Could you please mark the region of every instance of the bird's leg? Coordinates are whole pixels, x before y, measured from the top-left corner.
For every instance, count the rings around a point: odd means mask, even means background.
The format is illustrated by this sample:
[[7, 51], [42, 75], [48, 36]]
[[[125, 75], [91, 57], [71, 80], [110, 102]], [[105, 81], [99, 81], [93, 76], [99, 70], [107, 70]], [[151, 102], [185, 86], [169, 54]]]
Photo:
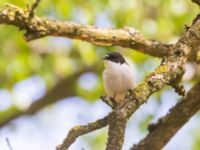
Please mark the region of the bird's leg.
[[113, 99], [113, 97], [110, 97], [110, 101], [112, 102], [114, 108], [118, 105], [117, 101], [115, 99], [115, 94]]
[[101, 98], [103, 102], [104, 102], [108, 105], [113, 109], [117, 106], [117, 103], [116, 103], [114, 98], [105, 96], [101, 96], [100, 98]]

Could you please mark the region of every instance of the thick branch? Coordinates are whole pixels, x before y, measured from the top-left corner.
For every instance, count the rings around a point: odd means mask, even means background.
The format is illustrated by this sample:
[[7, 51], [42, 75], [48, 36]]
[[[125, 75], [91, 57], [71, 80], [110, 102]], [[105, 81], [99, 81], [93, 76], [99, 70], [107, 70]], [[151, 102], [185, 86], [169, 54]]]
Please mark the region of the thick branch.
[[16, 6], [8, 5], [6, 9], [2, 10], [0, 13], [0, 24], [5, 24], [17, 26], [21, 29], [26, 30], [25, 38], [28, 41], [40, 38], [46, 36], [54, 36], [65, 37], [74, 39], [78, 39], [90, 42], [97, 45], [104, 46], [110, 46], [115, 45], [119, 46], [132, 48], [150, 55], [160, 57], [168, 56], [170, 52], [168, 48], [172, 46], [163, 43], [152, 40], [147, 39], [137, 31], [133, 28], [129, 28], [127, 27], [123, 29], [112, 29], [98, 28], [94, 26], [86, 26], [79, 24], [69, 22], [65, 22], [46, 19], [43, 19], [38, 17], [34, 17], [29, 21], [29, 12], [22, 9]]
[[75, 87], [77, 79], [84, 71], [80, 71], [80, 72], [75, 73], [63, 80], [62, 80], [51, 90], [43, 97], [37, 101], [32, 104], [31, 105], [27, 110], [23, 111], [13, 106], [6, 110], [0, 112], [0, 128], [2, 127], [11, 121], [23, 115], [30, 115], [38, 111], [44, 107], [48, 105], [52, 104], [59, 100], [64, 99], [62, 98], [73, 96], [76, 94], [75, 91]]
[[189, 121], [189, 120], [200, 108], [200, 82], [194, 86], [188, 93], [186, 97], [181, 100], [176, 106], [172, 108], [168, 114], [160, 119], [159, 121], [145, 138], [136, 145], [133, 146], [131, 150], [147, 150], [145, 149], [152, 150], [158, 150], [162, 149], [165, 145], [175, 134], [185, 123]]
[[127, 118], [126, 118], [119, 113], [120, 114], [115, 113], [114, 116], [112, 113], [112, 115], [109, 119], [109, 123], [108, 138], [107, 143], [106, 150], [121, 150], [124, 142], [125, 132], [126, 125], [127, 121]]
[[108, 124], [108, 120], [109, 116], [108, 114], [107, 116], [94, 122], [90, 123], [86, 125], [81, 126], [77, 126], [71, 129], [68, 134], [66, 138], [63, 140], [62, 144], [57, 146], [57, 150], [64, 150], [68, 149], [71, 145], [72, 144], [73, 144], [78, 137], [84, 134], [87, 134], [88, 133], [104, 127]]

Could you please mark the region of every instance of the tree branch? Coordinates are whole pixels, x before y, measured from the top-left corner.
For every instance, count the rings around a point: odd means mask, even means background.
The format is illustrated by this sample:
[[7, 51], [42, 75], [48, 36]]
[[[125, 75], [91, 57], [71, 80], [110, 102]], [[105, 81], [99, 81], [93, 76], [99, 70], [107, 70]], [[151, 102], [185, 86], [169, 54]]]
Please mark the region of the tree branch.
[[6, 137], [6, 142], [8, 146], [9, 150], [13, 150], [12, 145], [11, 147], [10, 140], [7, 138]]
[[120, 111], [116, 111], [114, 114], [113, 113], [109, 119], [109, 122], [108, 137], [107, 143], [106, 150], [121, 150], [124, 142], [125, 132], [126, 124], [128, 119], [123, 116], [122, 113], [117, 113]]
[[68, 149], [71, 145], [72, 144], [73, 144], [78, 137], [84, 134], [87, 134], [88, 133], [104, 127], [108, 124], [108, 119], [110, 115], [107, 115], [107, 116], [94, 122], [90, 123], [87, 125], [73, 127], [69, 132], [67, 136], [63, 141], [62, 144], [61, 144], [57, 146], [57, 150], [64, 150]]
[[129, 28], [127, 27], [123, 29], [112, 29], [98, 28], [94, 26], [90, 26], [78, 24], [70, 22], [66, 22], [44, 19], [35, 16], [29, 21], [29, 14], [21, 8], [9, 4], [7, 7], [0, 12], [0, 24], [5, 24], [17, 26], [20, 29], [26, 30], [25, 39], [28, 41], [44, 37], [45, 36], [54, 36], [65, 37], [74, 39], [78, 39], [90, 42], [97, 45], [104, 46], [113, 46], [113, 45], [132, 48], [144, 53], [148, 54], [153, 56], [160, 57], [168, 56], [170, 53], [170, 49], [171, 45], [147, 39], [141, 34], [133, 28]]
[[29, 13], [29, 19], [32, 18], [33, 18], [35, 9], [37, 8], [41, 0], [35, 0], [35, 1], [31, 7]]
[[154, 125], [154, 127], [146, 137], [141, 141], [137, 144], [132, 147], [131, 150], [147, 150], [145, 149], [152, 150], [159, 150], [163, 148], [166, 144], [175, 134], [185, 123], [189, 121], [189, 120], [200, 108], [200, 82], [199, 82], [188, 92], [187, 96], [180, 101], [176, 106], [172, 108], [168, 114], [160, 119], [159, 119], [158, 123]]

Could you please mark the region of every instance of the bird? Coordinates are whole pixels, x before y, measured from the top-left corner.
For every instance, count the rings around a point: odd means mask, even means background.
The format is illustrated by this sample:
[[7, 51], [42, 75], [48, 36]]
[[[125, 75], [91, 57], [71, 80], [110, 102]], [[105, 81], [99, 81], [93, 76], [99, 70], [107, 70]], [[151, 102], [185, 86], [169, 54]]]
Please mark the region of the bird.
[[123, 102], [128, 91], [133, 89], [135, 85], [134, 82], [134, 75], [133, 68], [128, 64], [123, 56], [118, 52], [112, 52], [110, 53], [109, 53], [102, 58], [104, 60], [105, 68], [103, 71], [103, 83], [106, 95], [107, 96], [111, 98], [115, 101], [115, 103], [119, 104]]

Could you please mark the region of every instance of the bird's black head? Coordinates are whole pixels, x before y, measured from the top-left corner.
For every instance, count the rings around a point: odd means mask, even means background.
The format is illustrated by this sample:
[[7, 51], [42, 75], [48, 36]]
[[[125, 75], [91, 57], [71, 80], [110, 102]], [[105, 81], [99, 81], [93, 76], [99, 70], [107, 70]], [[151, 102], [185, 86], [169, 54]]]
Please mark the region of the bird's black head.
[[112, 52], [110, 53], [104, 56], [106, 57], [102, 58], [105, 60], [109, 60], [116, 63], [120, 63], [121, 64], [126, 63], [126, 62], [124, 58], [120, 53], [116, 52]]

